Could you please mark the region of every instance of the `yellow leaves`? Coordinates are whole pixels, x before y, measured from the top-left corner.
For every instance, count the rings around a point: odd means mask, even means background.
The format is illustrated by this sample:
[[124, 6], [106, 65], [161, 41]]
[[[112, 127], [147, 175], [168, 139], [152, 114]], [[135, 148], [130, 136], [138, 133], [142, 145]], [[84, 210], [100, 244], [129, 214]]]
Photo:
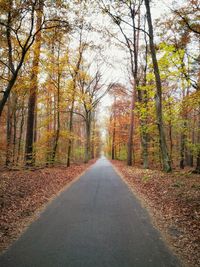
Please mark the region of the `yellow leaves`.
[[84, 80], [85, 82], [86, 83], [91, 81], [91, 76], [85, 72], [80, 70], [79, 73], [79, 78], [80, 80]]
[[69, 93], [73, 93], [75, 89], [74, 87], [75, 85], [73, 80], [71, 79], [67, 81], [66, 84], [66, 88]]
[[187, 98], [183, 99], [184, 105], [185, 105], [190, 108], [194, 109], [195, 108], [199, 108], [200, 104], [200, 91], [196, 91], [187, 96]]
[[9, 12], [10, 10], [10, 4], [8, 0], [0, 0], [0, 8], [1, 12]]
[[147, 73], [147, 77], [146, 77], [148, 82], [153, 81], [155, 80], [155, 76], [153, 72], [149, 72], [151, 73]]

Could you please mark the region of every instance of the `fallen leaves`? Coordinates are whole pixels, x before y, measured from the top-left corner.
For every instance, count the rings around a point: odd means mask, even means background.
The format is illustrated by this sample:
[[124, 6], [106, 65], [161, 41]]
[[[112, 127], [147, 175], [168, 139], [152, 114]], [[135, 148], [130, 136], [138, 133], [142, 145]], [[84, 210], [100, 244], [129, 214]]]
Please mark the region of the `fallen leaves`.
[[34, 220], [37, 215], [37, 212], [44, 208], [45, 204], [54, 197], [71, 181], [79, 175], [95, 161], [93, 160], [88, 163], [89, 164], [73, 165], [69, 168], [63, 167], [57, 167], [32, 170], [4, 171], [0, 172], [0, 245], [0, 251], [1, 251], [8, 247], [23, 231], [27, 225]]
[[119, 161], [112, 161], [112, 162], [122, 174], [125, 180], [140, 199], [142, 200], [152, 216], [153, 222], [160, 230], [167, 242], [172, 246], [179, 257], [187, 266], [196, 267], [200, 267], [200, 192], [199, 175], [185, 172], [175, 172], [170, 174], [166, 174], [157, 170], [146, 170], [134, 167], [129, 167]]

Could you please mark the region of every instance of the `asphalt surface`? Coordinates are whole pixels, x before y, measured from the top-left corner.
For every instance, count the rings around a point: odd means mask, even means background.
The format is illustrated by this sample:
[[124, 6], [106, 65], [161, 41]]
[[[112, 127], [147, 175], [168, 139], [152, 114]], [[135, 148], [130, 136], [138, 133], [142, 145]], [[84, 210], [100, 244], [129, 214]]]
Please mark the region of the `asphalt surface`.
[[76, 182], [53, 201], [41, 215], [39, 219], [33, 223], [21, 237], [21, 238], [12, 245], [9, 250], [0, 257], [0, 267], [55, 267], [59, 266], [66, 267], [174, 267], [179, 265], [176, 259], [165, 245], [156, 229], [151, 224], [148, 214], [141, 206], [139, 202], [114, 170], [112, 166], [107, 159], [101, 158]]

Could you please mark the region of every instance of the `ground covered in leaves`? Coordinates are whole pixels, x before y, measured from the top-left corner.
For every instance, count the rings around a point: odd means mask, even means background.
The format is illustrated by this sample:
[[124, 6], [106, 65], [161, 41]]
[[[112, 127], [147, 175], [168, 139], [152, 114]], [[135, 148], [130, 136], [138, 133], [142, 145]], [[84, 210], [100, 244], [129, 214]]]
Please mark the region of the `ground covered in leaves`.
[[177, 254], [184, 265], [194, 267], [200, 267], [200, 176], [187, 171], [179, 171], [168, 174], [155, 170], [146, 170], [134, 167], [128, 167], [123, 162], [117, 161], [111, 161], [121, 174], [124, 179], [149, 211], [153, 222], [161, 232], [164, 238]]
[[48, 202], [56, 196], [60, 191], [85, 170], [95, 161], [93, 160], [88, 163], [89, 164], [73, 165], [69, 168], [63, 167], [57, 167], [27, 170], [8, 171], [8, 170], [1, 171], [0, 176], [0, 251], [2, 251], [9, 246], [40, 213]]

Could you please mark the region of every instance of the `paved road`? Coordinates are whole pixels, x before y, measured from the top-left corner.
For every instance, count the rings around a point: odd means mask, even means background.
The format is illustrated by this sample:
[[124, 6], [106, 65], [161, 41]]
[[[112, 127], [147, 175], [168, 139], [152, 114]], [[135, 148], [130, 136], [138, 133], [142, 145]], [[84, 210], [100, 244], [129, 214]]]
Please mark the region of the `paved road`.
[[172, 267], [179, 266], [176, 260], [162, 241], [159, 234], [153, 227], [146, 212], [121, 179], [116, 173], [107, 159], [101, 158], [75, 183], [54, 200], [42, 214], [38, 220], [34, 222], [15, 244], [4, 254], [0, 258], [0, 267], [65, 267]]

